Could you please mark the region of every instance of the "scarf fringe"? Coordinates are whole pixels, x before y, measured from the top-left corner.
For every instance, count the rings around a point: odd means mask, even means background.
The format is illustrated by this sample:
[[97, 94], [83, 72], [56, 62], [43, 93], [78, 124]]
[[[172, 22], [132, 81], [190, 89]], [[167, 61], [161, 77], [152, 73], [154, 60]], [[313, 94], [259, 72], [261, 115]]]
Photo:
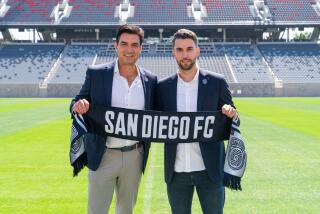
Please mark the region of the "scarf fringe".
[[87, 155], [88, 154], [84, 153], [82, 155], [78, 157], [76, 161], [72, 164], [73, 170], [73, 177], [77, 176], [80, 171], [87, 165]]
[[225, 187], [232, 189], [230, 190], [234, 190], [238, 191], [238, 190], [242, 191], [241, 182], [241, 177], [234, 176], [227, 173], [224, 173], [224, 178], [223, 182]]

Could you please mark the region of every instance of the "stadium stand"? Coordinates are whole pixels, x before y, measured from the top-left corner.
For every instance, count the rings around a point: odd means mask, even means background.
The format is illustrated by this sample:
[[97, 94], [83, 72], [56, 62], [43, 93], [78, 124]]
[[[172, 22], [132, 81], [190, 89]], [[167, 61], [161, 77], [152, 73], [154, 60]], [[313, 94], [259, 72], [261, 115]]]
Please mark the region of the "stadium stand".
[[65, 19], [62, 20], [62, 23], [91, 23], [89, 22], [101, 23], [108, 24], [106, 23], [117, 24], [119, 21], [119, 19], [115, 18], [115, 7], [121, 3], [123, 1], [119, 0], [111, 0], [107, 1], [103, 0], [82, 0], [74, 1], [76, 0], [72, 1], [69, 1], [71, 6], [73, 6], [72, 11], [69, 18]]
[[[113, 43], [98, 43], [94, 44], [90, 43], [83, 43], [75, 42], [66, 47], [64, 53], [62, 54], [61, 61], [60, 65], [58, 69], [50, 83], [82, 83], [84, 80], [86, 71], [88, 66], [94, 64], [99, 64], [109, 62], [116, 58], [115, 51]], [[143, 44], [143, 49], [142, 53], [148, 53], [149, 49], [149, 44]]]
[[165, 54], [160, 54], [156, 55], [151, 55], [147, 56], [145, 55], [141, 57], [138, 61], [138, 64], [157, 74], [157, 75], [159, 78], [160, 79], [164, 78], [176, 72], [177, 71], [177, 67], [172, 56], [173, 55]]
[[[161, 79], [176, 72], [178, 68], [174, 59], [172, 56], [172, 47], [171, 43], [159, 43], [157, 44], [143, 44], [143, 49], [142, 54], [138, 61], [138, 64], [145, 68], [146, 68], [157, 74], [160, 79]], [[202, 51], [198, 61], [202, 68], [213, 71], [218, 73], [223, 74], [228, 82], [235, 82], [232, 76], [227, 62], [221, 47], [220, 50], [216, 49], [212, 43], [200, 43], [199, 45]], [[114, 51], [108, 51], [106, 54], [100, 53], [95, 63], [98, 64], [109, 61], [115, 59], [115, 55]]]
[[313, 21], [320, 21], [320, 17], [315, 10], [311, 4], [315, 4], [315, 1], [309, 0], [310, 1], [304, 0], [294, 0], [290, 1], [278, 0], [266, 0], [267, 3], [269, 7], [271, 13], [273, 14], [275, 21], [290, 22], [295, 22], [300, 21], [304, 22]]
[[253, 21], [254, 19], [253, 15], [251, 13], [248, 4], [249, 3], [245, 0], [204, 0], [203, 3], [206, 8], [207, 12], [207, 17], [202, 18], [206, 22], [217, 22], [226, 21], [230, 22]]
[[225, 78], [227, 82], [235, 82], [235, 80], [233, 76], [232, 75], [230, 67], [225, 56], [223, 45], [213, 45], [213, 43], [199, 43], [199, 46], [201, 50], [201, 53], [199, 58], [198, 61], [201, 68], [215, 72], [224, 75]]
[[[58, 69], [50, 83], [81, 83], [84, 81], [85, 73], [87, 66], [93, 64], [99, 64], [112, 61], [116, 58], [115, 51], [112, 43], [104, 44], [73, 43], [73, 44], [66, 47], [62, 56], [61, 63]], [[138, 61], [138, 64], [150, 70], [158, 75], [160, 79], [165, 77], [177, 71], [177, 66], [172, 55], [172, 48], [171, 43], [160, 43], [158, 44], [143, 44], [143, 49], [142, 54]], [[213, 44], [208, 43], [200, 44], [203, 50], [198, 62], [203, 69], [211, 70], [224, 75], [228, 82], [234, 82], [233, 78], [231, 74], [225, 57], [221, 47], [219, 51], [218, 49], [214, 48]]]
[[135, 7], [135, 12], [134, 17], [128, 19], [128, 23], [171, 23], [173, 22], [177, 24], [179, 23], [181, 24], [194, 22], [194, 18], [189, 16], [187, 12], [187, 5], [190, 5], [192, 1], [190, 0], [185, 1], [179, 0], [161, 1], [153, 0], [138, 0], [134, 1], [131, 1]]
[[[275, 78], [287, 82], [320, 82], [320, 46], [314, 43], [312, 44], [260, 44], [257, 46], [246, 43], [219, 43], [215, 44], [207, 42], [198, 43], [202, 51], [198, 61], [201, 68], [213, 71], [224, 75], [228, 83], [273, 83]], [[78, 43], [76, 42], [69, 45], [57, 44], [52, 45], [46, 44], [21, 44], [17, 45], [7, 44], [3, 45], [0, 49], [0, 82], [5, 82], [9, 81], [13, 83], [25, 82], [36, 83], [42, 82], [51, 70], [54, 74], [48, 83], [83, 83], [85, 74], [88, 65], [109, 62], [116, 58], [113, 43]], [[171, 54], [172, 48], [170, 43], [149, 44], [145, 43], [138, 64], [156, 73], [161, 79], [177, 71], [177, 66]], [[52, 65], [58, 60], [60, 62], [53, 72]]]
[[[299, 96], [320, 95], [320, 48], [319, 44], [320, 8], [320, 0], [186, 0], [31, 0], [0, 0], [0, 96], [73, 96], [79, 89], [84, 80], [88, 65], [104, 63], [115, 59], [116, 55], [112, 41], [117, 27], [124, 23], [141, 25], [145, 30], [147, 39], [143, 45], [143, 49], [138, 64], [156, 73], [160, 79], [176, 72], [178, 68], [172, 54], [172, 46], [169, 38], [176, 29], [187, 28], [195, 31], [199, 36], [201, 52], [198, 62], [201, 68], [213, 71], [224, 75], [233, 92], [240, 96], [246, 95], [251, 96]], [[30, 29], [43, 41], [64, 41], [65, 43], [48, 44], [40, 42], [17, 44], [10, 32], [11, 28]], [[304, 38], [311, 42], [297, 43], [281, 43], [287, 35], [293, 34], [292, 27], [298, 27], [299, 31], [308, 27], [314, 27], [312, 34], [297, 35], [300, 40]], [[257, 41], [278, 41], [268, 43]]]
[[64, 47], [64, 44], [33, 44], [4, 44], [0, 50], [0, 83], [34, 83], [38, 84], [40, 82], [46, 77], [54, 63], [58, 58]]
[[320, 48], [319, 44], [307, 44], [303, 43], [297, 44], [260, 44], [259, 47], [261, 51], [267, 62], [276, 76], [284, 82], [292, 83], [303, 82], [320, 82]]
[[94, 64], [94, 60], [97, 55], [102, 52], [106, 52], [111, 44], [96, 44], [74, 43], [67, 46], [62, 56], [60, 67], [58, 69], [53, 78], [50, 82], [53, 83], [78, 83], [84, 81], [85, 73], [88, 66]]
[[267, 65], [266, 65], [260, 52], [257, 50], [255, 45], [245, 44], [228, 44], [224, 46], [224, 50], [227, 56], [232, 67], [238, 83], [269, 83], [274, 82], [272, 75], [268, 70]]
[[[131, 15], [125, 20], [129, 23], [147, 25], [159, 23], [166, 24], [198, 24], [195, 16], [190, 10], [191, 5], [193, 4], [193, 0], [173, 0], [169, 1], [149, 0], [131, 0], [129, 2], [132, 7]], [[256, 13], [250, 8], [255, 0], [203, 0], [199, 2], [201, 10], [201, 23], [212, 24], [216, 23], [219, 24], [225, 23], [229, 24], [254, 24], [259, 18]], [[121, 23], [119, 13], [119, 5], [124, 2], [120, 0], [69, 0], [70, 12], [67, 17], [62, 19], [60, 24], [74, 24], [95, 23], [101, 25], [116, 25]], [[27, 23], [52, 24], [56, 23], [54, 17], [50, 17], [52, 12], [57, 4], [62, 2], [62, 0], [7, 0], [6, 5], [10, 7], [3, 18], [0, 15], [0, 23], [6, 24], [21, 23]], [[281, 0], [265, 0], [264, 3], [269, 8], [272, 15], [273, 24], [287, 22], [285, 23], [308, 22], [320, 22], [320, 6], [317, 6], [316, 0], [309, 0], [311, 1], [301, 0], [287, 1]]]
[[55, 5], [57, 4], [58, 0], [31, 0], [27, 1], [23, 0], [8, 0], [7, 4], [10, 5], [10, 8], [5, 16], [2, 20], [6, 22], [19, 23], [23, 22], [28, 23], [47, 23], [49, 24], [53, 21], [50, 17], [51, 12]]

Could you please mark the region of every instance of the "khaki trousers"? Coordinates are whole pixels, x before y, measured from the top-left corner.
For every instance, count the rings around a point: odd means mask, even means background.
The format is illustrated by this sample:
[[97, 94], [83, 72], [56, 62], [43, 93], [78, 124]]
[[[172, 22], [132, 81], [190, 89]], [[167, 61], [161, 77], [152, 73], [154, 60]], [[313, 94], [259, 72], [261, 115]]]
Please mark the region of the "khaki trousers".
[[141, 177], [142, 171], [143, 148], [142, 146], [138, 148], [127, 152], [122, 152], [117, 150], [107, 149], [106, 150], [102, 158], [99, 168], [95, 172], [89, 169], [88, 176], [88, 214], [107, 214], [111, 203], [114, 190], [116, 193], [116, 214], [133, 214], [133, 209], [136, 203], [137, 195]]

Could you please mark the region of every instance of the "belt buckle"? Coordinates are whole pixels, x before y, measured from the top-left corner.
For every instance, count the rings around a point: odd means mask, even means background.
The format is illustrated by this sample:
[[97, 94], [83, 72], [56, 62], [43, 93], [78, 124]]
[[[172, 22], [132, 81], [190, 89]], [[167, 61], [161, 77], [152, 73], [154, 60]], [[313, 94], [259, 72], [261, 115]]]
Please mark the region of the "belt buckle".
[[135, 144], [130, 146], [125, 146], [119, 149], [121, 152], [125, 152], [135, 150], [133, 149], [138, 149], [140, 145], [139, 141], [138, 143]]
[[126, 152], [130, 151], [134, 149], [134, 145], [130, 146], [125, 146], [121, 148], [121, 152]]

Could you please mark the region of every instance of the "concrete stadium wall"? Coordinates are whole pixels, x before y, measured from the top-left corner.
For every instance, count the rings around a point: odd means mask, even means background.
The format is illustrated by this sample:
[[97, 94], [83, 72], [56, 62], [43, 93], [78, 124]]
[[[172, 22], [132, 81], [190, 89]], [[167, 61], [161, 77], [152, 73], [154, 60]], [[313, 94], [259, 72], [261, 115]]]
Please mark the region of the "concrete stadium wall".
[[275, 88], [273, 83], [266, 84], [268, 83], [231, 83], [229, 84], [231, 92], [234, 97], [320, 97], [320, 82], [318, 83], [283, 83], [283, 88]]
[[237, 97], [270, 97], [275, 96], [275, 91], [274, 84], [272, 83], [229, 83], [229, 88], [232, 94], [232, 96]]
[[[284, 83], [282, 88], [275, 88], [273, 83], [230, 83], [229, 85], [231, 92], [234, 97], [289, 97], [296, 96], [294, 97], [315, 96], [320, 96], [320, 83]], [[80, 90], [82, 84], [49, 84], [47, 89], [39, 89], [39, 86], [36, 84], [0, 84], [0, 97], [74, 97]]]
[[277, 88], [275, 91], [275, 96], [298, 97], [303, 97], [308, 96], [313, 97], [317, 96], [318, 98], [320, 95], [320, 83], [284, 83], [283, 86], [283, 88]]
[[47, 97], [73, 97], [78, 94], [81, 88], [82, 84], [49, 84], [47, 90]]
[[41, 97], [40, 89], [38, 84], [0, 84], [0, 97]]
[[[265, 96], [274, 96], [275, 92], [274, 91], [274, 84], [242, 84], [236, 83], [238, 84], [229, 84], [230, 88], [231, 91], [233, 96], [243, 96], [241, 97], [250, 96], [262, 97]], [[81, 85], [82, 84], [49, 84], [48, 87], [47, 96], [50, 97], [73, 97], [80, 91]]]

